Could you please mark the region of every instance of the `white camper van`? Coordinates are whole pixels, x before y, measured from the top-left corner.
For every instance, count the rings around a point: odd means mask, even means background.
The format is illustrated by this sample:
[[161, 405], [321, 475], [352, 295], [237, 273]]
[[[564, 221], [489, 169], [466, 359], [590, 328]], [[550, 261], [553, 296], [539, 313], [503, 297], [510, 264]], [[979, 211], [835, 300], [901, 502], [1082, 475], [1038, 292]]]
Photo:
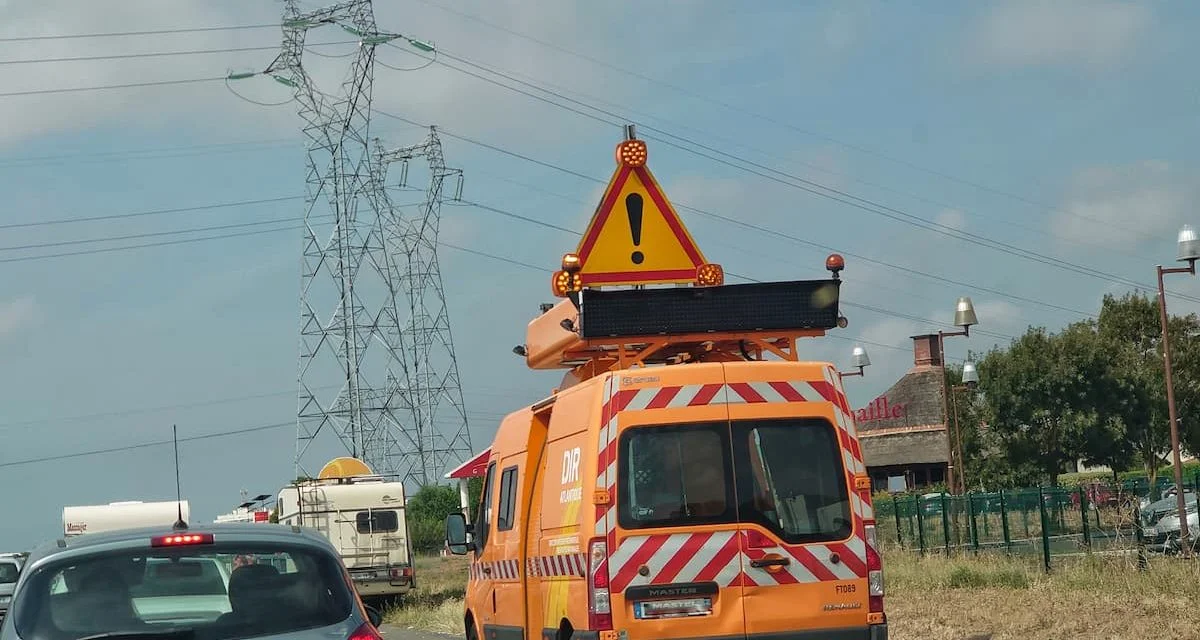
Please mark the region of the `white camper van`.
[[131, 501], [115, 502], [105, 505], [69, 506], [63, 509], [63, 519], [64, 535], [69, 537], [83, 534], [151, 526], [172, 526], [179, 518], [181, 512], [184, 521], [188, 523], [190, 516], [189, 503], [185, 501], [151, 502]]
[[338, 550], [361, 596], [365, 598], [382, 598], [398, 596], [413, 588], [415, 582], [405, 509], [405, 495], [403, 482], [391, 482], [380, 476], [361, 476], [309, 480], [286, 487], [279, 494], [277, 504], [280, 524], [310, 527], [324, 534]]

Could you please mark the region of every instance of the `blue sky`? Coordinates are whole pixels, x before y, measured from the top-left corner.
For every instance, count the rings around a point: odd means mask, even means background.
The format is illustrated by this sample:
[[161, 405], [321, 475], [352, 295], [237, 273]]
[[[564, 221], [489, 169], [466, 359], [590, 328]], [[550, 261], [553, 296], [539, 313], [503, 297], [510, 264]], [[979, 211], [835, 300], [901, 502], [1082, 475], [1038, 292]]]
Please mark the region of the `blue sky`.
[[[809, 356], [847, 365], [854, 340], [865, 340], [875, 366], [849, 386], [856, 406], [867, 403], [912, 364], [908, 337], [950, 321], [957, 296], [971, 295], [981, 316], [980, 334], [950, 344], [951, 357], [1005, 342], [1031, 324], [1057, 328], [1097, 309], [1101, 295], [1153, 282], [1153, 264], [1174, 259], [1174, 234], [1183, 222], [1197, 223], [1197, 92], [1187, 64], [1200, 56], [1192, 37], [1197, 8], [1188, 3], [1058, 2], [926, 3], [921, 11], [889, 3], [554, 2], [400, 0], [375, 3], [379, 27], [435, 42], [443, 51], [638, 122], [648, 137], [667, 132], [767, 168], [748, 171], [650, 140], [650, 165], [672, 200], [769, 229], [765, 234], [682, 210], [682, 215], [709, 258], [735, 273], [762, 279], [821, 277], [824, 252], [785, 235], [962, 283], [954, 284], [848, 258], [843, 299], [874, 308], [845, 307], [851, 325], [840, 336], [806, 344]], [[61, 243], [291, 218], [302, 214], [295, 200], [78, 223], [13, 225], [302, 195], [304, 155], [295, 105], [256, 106], [231, 93], [222, 82], [25, 95], [9, 93], [214, 77], [269, 64], [280, 33], [270, 28], [117, 37], [11, 40], [28, 37], [276, 23], [280, 3], [230, 0], [0, 2], [0, 274], [0, 486], [6, 487], [0, 550], [24, 548], [60, 533], [62, 506], [174, 496], [170, 448], [159, 446], [38, 463], [25, 460], [168, 440], [173, 422], [184, 438], [276, 423], [286, 426], [182, 444], [183, 486], [195, 514], [207, 520], [240, 502], [239, 490], [274, 494], [293, 472], [300, 234], [290, 231], [75, 256], [38, 256], [291, 225], [287, 223], [122, 241]], [[487, 71], [445, 58], [415, 71], [376, 69], [375, 108], [443, 129], [447, 163], [464, 169], [466, 199], [581, 231], [604, 186], [461, 140], [460, 135], [596, 178], [607, 179], [620, 129], [466, 75], [442, 62], [512, 85]], [[550, 299], [547, 273], [446, 249], [441, 260], [475, 448], [484, 448], [500, 415], [547, 393], [560, 376], [528, 371], [511, 352], [540, 303]], [[470, 206], [444, 210], [443, 240], [550, 269], [577, 237]], [[1083, 275], [922, 229], [797, 188], [798, 179], [885, 207], [889, 216], [907, 215], [1119, 277]], [[372, 132], [395, 146], [421, 142], [423, 129], [376, 116]], [[232, 85], [242, 97], [267, 104], [288, 99], [283, 87], [261, 77]], [[13, 64], [17, 61], [219, 49], [219, 53]], [[424, 65], [417, 55], [381, 48], [379, 61], [405, 70]], [[338, 70], [346, 59], [305, 56], [320, 79]], [[1200, 284], [1182, 277], [1169, 285], [1176, 292], [1200, 297]], [[309, 42], [346, 42], [348, 34], [330, 29]], [[333, 57], [353, 51], [351, 43], [313, 49]], [[1196, 312], [1196, 303], [1175, 297], [1172, 312]], [[614, 123], [617, 119], [547, 96]]]

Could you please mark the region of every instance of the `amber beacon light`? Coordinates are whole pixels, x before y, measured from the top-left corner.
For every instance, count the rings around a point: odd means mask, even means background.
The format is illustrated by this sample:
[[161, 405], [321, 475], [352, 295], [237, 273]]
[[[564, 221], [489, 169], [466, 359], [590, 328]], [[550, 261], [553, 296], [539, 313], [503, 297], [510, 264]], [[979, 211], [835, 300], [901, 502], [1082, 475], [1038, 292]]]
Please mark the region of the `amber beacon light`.
[[724, 282], [724, 275], [722, 267], [719, 265], [710, 263], [701, 265], [697, 272], [697, 281], [700, 286], [721, 286]]
[[636, 167], [644, 166], [647, 160], [648, 154], [647, 147], [644, 141], [635, 139], [621, 142], [617, 148], [617, 158], [620, 163], [627, 166]]
[[572, 293], [582, 290], [583, 286], [581, 273], [582, 263], [578, 255], [571, 253], [563, 255], [562, 264], [562, 270], [556, 271], [552, 277], [552, 291], [556, 297], [565, 297]]

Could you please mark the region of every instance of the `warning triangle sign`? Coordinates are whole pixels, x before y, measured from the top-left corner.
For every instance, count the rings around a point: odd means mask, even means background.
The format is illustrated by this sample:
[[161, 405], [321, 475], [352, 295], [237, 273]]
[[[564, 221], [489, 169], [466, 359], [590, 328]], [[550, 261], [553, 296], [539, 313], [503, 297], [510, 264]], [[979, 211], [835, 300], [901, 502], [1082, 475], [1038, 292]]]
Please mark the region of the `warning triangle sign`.
[[576, 252], [580, 262], [579, 272], [583, 286], [628, 285], [671, 283], [696, 283], [699, 268], [707, 261], [644, 162], [646, 156], [644, 142], [630, 139], [617, 148], [618, 166]]

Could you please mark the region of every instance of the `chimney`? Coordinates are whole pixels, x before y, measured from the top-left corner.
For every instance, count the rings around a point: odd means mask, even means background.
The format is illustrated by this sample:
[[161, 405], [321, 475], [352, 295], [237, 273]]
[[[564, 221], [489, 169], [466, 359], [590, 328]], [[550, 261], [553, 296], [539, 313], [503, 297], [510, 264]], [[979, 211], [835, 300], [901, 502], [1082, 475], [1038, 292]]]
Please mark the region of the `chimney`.
[[939, 338], [938, 334], [927, 334], [927, 335], [912, 336], [913, 343], [914, 361], [915, 366], [942, 366], [942, 355], [939, 346]]

